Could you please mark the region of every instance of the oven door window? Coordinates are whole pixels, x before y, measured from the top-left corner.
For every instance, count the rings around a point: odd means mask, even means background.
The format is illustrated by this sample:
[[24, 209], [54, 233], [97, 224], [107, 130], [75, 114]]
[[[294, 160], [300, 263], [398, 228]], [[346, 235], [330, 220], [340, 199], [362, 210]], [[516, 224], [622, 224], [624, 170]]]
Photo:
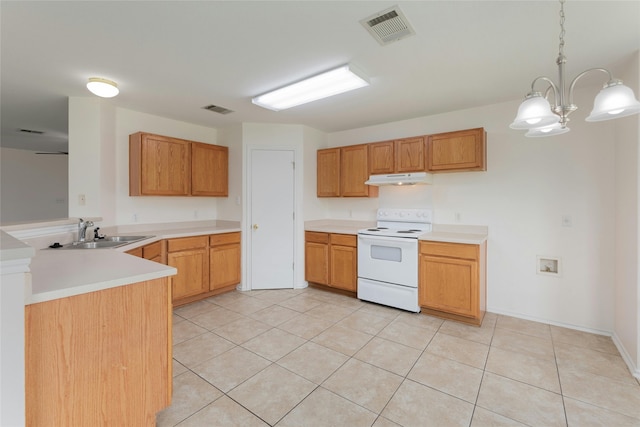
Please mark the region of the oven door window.
[[398, 262], [402, 262], [402, 249], [398, 247], [394, 247], [375, 245], [370, 245], [370, 254], [372, 259], [382, 260], [389, 261]]

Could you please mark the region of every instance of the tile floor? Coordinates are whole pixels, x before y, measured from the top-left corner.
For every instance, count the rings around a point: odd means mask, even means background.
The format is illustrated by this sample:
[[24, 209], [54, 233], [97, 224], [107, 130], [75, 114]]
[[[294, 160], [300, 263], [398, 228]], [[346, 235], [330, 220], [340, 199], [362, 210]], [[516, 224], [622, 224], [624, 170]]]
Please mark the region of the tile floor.
[[610, 338], [500, 315], [488, 314], [480, 328], [376, 305], [310, 287], [303, 290], [278, 290], [228, 293], [178, 308], [174, 313], [174, 388], [172, 405], [157, 415], [157, 426], [277, 426], [281, 427], [324, 426], [438, 426], [580, 426], [640, 426], [640, 385], [628, 370]]

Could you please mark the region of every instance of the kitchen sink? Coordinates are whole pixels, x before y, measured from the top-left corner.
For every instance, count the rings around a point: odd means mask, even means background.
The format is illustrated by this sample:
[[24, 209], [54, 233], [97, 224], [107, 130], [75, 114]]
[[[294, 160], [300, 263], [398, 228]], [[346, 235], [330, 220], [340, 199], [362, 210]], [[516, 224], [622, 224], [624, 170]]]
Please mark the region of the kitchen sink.
[[113, 248], [121, 246], [152, 237], [154, 236], [107, 236], [103, 239], [84, 242], [75, 242], [60, 246], [49, 246], [53, 249], [96, 249]]

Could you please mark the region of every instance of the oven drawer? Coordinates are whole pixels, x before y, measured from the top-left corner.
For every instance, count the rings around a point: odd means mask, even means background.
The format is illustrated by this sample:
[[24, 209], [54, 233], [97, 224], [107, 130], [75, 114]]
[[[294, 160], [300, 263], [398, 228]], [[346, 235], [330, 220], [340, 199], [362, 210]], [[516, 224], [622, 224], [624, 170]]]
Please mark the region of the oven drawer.
[[456, 243], [444, 243], [438, 242], [420, 241], [420, 254], [426, 255], [476, 260], [479, 258], [479, 246], [477, 245]]

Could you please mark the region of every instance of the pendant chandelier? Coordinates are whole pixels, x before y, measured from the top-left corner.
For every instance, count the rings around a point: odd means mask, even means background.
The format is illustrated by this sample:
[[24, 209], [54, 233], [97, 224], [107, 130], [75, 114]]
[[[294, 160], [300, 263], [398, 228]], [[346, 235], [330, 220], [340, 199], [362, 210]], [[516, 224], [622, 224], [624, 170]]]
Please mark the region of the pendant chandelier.
[[[541, 76], [534, 79], [531, 85], [531, 89], [518, 109], [517, 115], [510, 127], [514, 129], [529, 130], [524, 136], [531, 137], [538, 137], [556, 135], [568, 132], [570, 129], [566, 126], [569, 120], [568, 116], [578, 108], [573, 102], [573, 94], [576, 82], [585, 75], [593, 71], [603, 72], [608, 75], [608, 80], [595, 98], [593, 110], [585, 120], [589, 122], [608, 120], [640, 113], [640, 103], [630, 88], [622, 84], [621, 80], [613, 78], [611, 73], [607, 69], [601, 68], [595, 68], [589, 69], [579, 74], [571, 81], [567, 95], [565, 83], [564, 69], [566, 61], [564, 54], [564, 23], [565, 19], [564, 10], [564, 0], [560, 0], [560, 34], [559, 53], [556, 61], [559, 71], [559, 82], [557, 86], [549, 77]], [[549, 84], [543, 93], [535, 90], [535, 84], [541, 80]], [[546, 99], [553, 92], [553, 105]]]

